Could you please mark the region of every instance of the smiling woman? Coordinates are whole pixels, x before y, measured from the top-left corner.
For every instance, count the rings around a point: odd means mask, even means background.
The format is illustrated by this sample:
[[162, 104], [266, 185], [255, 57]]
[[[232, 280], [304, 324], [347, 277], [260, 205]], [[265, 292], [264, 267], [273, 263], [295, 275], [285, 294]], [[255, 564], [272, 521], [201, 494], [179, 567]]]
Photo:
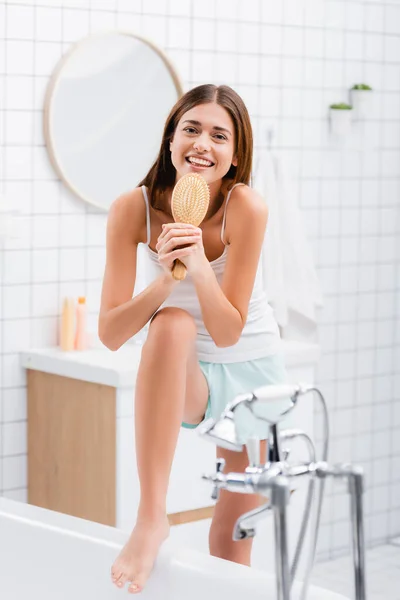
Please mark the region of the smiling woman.
[[[195, 429], [208, 415], [217, 419], [233, 396], [259, 386], [285, 382], [286, 376], [278, 327], [266, 297], [258, 267], [268, 214], [264, 200], [249, 187], [253, 147], [253, 138], [249, 114], [240, 96], [231, 87], [208, 84], [193, 88], [177, 101], [166, 120], [158, 158], [137, 188], [117, 199], [110, 209], [107, 231], [107, 257], [103, 285], [98, 334], [105, 345], [115, 350], [149, 323], [148, 335], [142, 350], [135, 397], [136, 454], [141, 494], [136, 525], [128, 541], [112, 567], [112, 580], [119, 588], [130, 582], [129, 589], [133, 594], [142, 590], [151, 571], [160, 546], [169, 533], [166, 505], [169, 478], [180, 427]], [[244, 564], [250, 564], [252, 540], [232, 541], [232, 529], [238, 515], [260, 506], [258, 496], [222, 493], [210, 529], [210, 551], [212, 555]], [[173, 221], [171, 203], [173, 189], [183, 176], [195, 172], [201, 174], [210, 190], [209, 208], [199, 227]], [[260, 440], [261, 451], [265, 454], [268, 424], [261, 421], [255, 424], [250, 415], [242, 415], [239, 425], [243, 440], [250, 435]], [[144, 271], [147, 287], [132, 299], [136, 276], [137, 251], [140, 244], [144, 252]], [[246, 450], [238, 453], [225, 450], [227, 470], [237, 471], [247, 464]], [[178, 283], [170, 273], [177, 258], [186, 266], [187, 277]]]

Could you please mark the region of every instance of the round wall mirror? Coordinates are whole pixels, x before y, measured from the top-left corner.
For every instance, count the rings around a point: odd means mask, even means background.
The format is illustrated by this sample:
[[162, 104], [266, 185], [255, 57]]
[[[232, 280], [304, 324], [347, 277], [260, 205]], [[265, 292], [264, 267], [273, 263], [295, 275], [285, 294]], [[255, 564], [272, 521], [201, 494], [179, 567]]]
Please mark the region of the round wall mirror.
[[45, 102], [44, 121], [44, 136], [51, 162], [60, 178], [80, 198], [107, 211], [114, 200], [122, 193], [135, 187], [146, 174], [156, 158], [160, 147], [164, 124], [172, 106], [183, 93], [180, 81], [172, 65], [163, 52], [147, 40], [130, 33], [120, 32], [110, 32], [86, 38], [74, 45], [57, 66], [48, 86]]

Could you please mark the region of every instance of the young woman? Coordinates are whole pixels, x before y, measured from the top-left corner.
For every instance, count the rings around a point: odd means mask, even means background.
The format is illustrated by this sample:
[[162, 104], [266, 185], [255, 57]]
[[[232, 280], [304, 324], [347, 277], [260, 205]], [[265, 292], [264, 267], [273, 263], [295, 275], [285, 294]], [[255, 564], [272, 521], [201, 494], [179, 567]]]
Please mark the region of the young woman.
[[[112, 581], [122, 589], [127, 582], [131, 593], [141, 592], [151, 571], [160, 546], [169, 533], [166, 505], [168, 482], [180, 427], [196, 428], [206, 416], [218, 417], [227, 403], [237, 395], [259, 386], [285, 382], [285, 371], [281, 353], [279, 331], [259, 279], [258, 266], [268, 215], [266, 203], [249, 185], [252, 163], [253, 136], [248, 112], [241, 98], [228, 86], [202, 85], [189, 91], [177, 101], [166, 121], [158, 158], [138, 187], [116, 199], [110, 209], [107, 230], [107, 254], [99, 320], [99, 337], [109, 349], [116, 350], [150, 321], [147, 338], [143, 346], [136, 387], [135, 408], [136, 453], [141, 495], [135, 528], [111, 570]], [[222, 491], [214, 513], [209, 538], [210, 554], [249, 566], [252, 540], [232, 541], [232, 530], [237, 517], [261, 504], [258, 496], [234, 494]], [[201, 173], [210, 187], [210, 203], [206, 217], [199, 227], [172, 221], [171, 198], [173, 187], [182, 176], [191, 172]], [[136, 273], [137, 247], [141, 242], [146, 250], [148, 286], [132, 299]], [[246, 452], [239, 453], [217, 448], [217, 456], [226, 459], [226, 471], [244, 471], [248, 463]], [[173, 263], [178, 258], [186, 265], [187, 277], [181, 282], [175, 281], [170, 273]], [[267, 428], [258, 421], [256, 433], [261, 442], [261, 456], [265, 463]], [[252, 427], [243, 414], [243, 436]]]

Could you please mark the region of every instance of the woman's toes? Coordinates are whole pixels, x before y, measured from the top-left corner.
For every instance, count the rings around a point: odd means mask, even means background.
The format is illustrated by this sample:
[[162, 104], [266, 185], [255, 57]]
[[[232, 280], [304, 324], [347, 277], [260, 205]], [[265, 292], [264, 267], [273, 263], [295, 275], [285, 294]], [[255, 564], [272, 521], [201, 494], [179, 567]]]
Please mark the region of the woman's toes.
[[111, 578], [113, 583], [116, 583], [122, 574], [123, 573], [117, 570], [112, 569], [111, 572]]
[[126, 583], [129, 579], [128, 576], [124, 573], [122, 573], [122, 574], [118, 580], [117, 579], [116, 585], [120, 588], [124, 587]]
[[150, 570], [147, 574], [147, 572], [138, 573], [135, 577], [133, 582], [132, 580], [132, 586], [136, 586], [137, 587], [131, 591], [134, 593], [141, 592], [144, 588], [146, 584], [148, 578], [150, 574]]
[[141, 589], [139, 585], [137, 583], [133, 582], [129, 585], [128, 592], [133, 593], [137, 593], [141, 591]]

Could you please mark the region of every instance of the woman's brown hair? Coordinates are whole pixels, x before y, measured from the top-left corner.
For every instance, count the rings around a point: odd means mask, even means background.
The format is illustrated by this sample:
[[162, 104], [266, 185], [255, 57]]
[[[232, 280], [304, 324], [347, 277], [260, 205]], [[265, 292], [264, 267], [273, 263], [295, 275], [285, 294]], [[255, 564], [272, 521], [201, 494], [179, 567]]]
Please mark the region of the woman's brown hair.
[[235, 136], [235, 153], [237, 157], [237, 167], [231, 165], [230, 169], [223, 179], [232, 179], [232, 185], [239, 182], [249, 185], [251, 174], [253, 150], [253, 137], [250, 119], [247, 109], [242, 99], [231, 87], [224, 85], [203, 84], [188, 91], [178, 100], [171, 110], [165, 124], [160, 150], [156, 160], [145, 177], [137, 186], [145, 185], [149, 189], [150, 202], [154, 208], [158, 208], [158, 202], [164, 190], [175, 186], [176, 170], [172, 163], [169, 145], [175, 131], [180, 120], [185, 113], [197, 105], [214, 102], [226, 109], [230, 115], [234, 124]]

